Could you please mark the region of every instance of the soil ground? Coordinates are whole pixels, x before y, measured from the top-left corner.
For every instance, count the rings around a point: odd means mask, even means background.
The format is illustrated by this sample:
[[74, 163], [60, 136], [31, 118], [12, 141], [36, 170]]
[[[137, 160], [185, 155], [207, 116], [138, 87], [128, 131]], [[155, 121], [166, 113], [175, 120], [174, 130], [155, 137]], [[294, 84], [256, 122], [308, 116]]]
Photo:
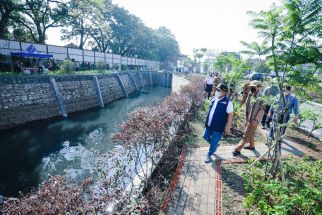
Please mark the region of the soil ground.
[[292, 128], [287, 130], [287, 139], [291, 139], [290, 140], [298, 143], [308, 147], [309, 148], [319, 153], [322, 153], [322, 142], [317, 139], [313, 137], [308, 137], [303, 131], [296, 128]]
[[243, 206], [243, 202], [245, 198], [246, 194], [245, 188], [244, 185], [244, 180], [242, 176], [242, 174], [246, 168], [248, 164], [238, 163], [240, 164], [234, 163], [230, 163], [226, 164], [222, 164], [222, 186], [223, 200], [222, 198], [223, 213], [228, 215], [237, 215], [246, 214], [246, 210]]

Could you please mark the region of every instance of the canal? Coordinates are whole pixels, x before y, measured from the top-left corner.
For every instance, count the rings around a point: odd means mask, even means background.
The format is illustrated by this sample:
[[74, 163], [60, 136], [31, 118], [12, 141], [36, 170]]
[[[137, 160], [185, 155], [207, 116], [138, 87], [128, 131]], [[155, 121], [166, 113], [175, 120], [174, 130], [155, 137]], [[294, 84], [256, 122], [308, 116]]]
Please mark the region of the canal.
[[51, 175], [64, 174], [77, 181], [89, 175], [95, 168], [95, 157], [93, 157], [93, 151], [106, 152], [113, 149], [117, 146], [112, 142], [111, 137], [121, 123], [126, 120], [128, 115], [138, 107], [150, 106], [161, 101], [171, 93], [171, 89], [162, 87], [146, 87], [139, 91], [132, 93], [127, 98], [110, 103], [103, 109], [96, 108], [86, 111], [71, 114], [65, 119], [58, 118], [29, 123], [13, 129], [0, 131], [0, 194], [7, 196], [18, 196], [19, 192], [25, 193], [35, 188]]

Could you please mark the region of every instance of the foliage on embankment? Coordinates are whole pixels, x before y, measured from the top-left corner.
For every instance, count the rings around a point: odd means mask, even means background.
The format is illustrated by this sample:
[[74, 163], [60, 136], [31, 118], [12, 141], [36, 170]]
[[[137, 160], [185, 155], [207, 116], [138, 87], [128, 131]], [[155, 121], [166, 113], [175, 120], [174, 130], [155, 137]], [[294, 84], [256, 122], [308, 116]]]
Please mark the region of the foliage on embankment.
[[[97, 164], [97, 171], [93, 173], [92, 178], [85, 179], [82, 183], [78, 184], [69, 182], [65, 176], [54, 176], [40, 186], [38, 190], [32, 192], [19, 198], [6, 198], [4, 202], [0, 207], [0, 211], [4, 214], [104, 214], [123, 212], [127, 210], [124, 206], [141, 197], [141, 192], [146, 186], [152, 172], [170, 145], [179, 127], [184, 121], [187, 114], [192, 108], [198, 107], [202, 104], [204, 96], [203, 87], [203, 80], [197, 78], [192, 80], [190, 84], [186, 86], [182, 89], [180, 94], [175, 94], [168, 97], [162, 102], [152, 107], [138, 109], [131, 114], [128, 119], [120, 127], [119, 131], [114, 135], [114, 139], [123, 146], [106, 154], [94, 153]], [[135, 179], [139, 179], [140, 183], [136, 183]]]

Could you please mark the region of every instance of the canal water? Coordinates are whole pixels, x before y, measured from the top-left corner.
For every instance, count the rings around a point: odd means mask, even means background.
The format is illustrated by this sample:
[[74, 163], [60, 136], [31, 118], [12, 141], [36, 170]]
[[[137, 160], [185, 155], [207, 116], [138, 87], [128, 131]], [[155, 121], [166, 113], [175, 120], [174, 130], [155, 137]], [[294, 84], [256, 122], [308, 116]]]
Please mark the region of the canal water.
[[171, 94], [171, 89], [162, 87], [146, 87], [139, 91], [130, 94], [128, 98], [116, 101], [106, 105], [103, 109], [96, 108], [86, 111], [75, 113], [70, 115], [65, 119], [52, 119], [29, 123], [20, 127], [8, 130], [0, 131], [0, 194], [7, 196], [18, 196], [19, 192], [25, 193], [36, 187], [50, 175], [54, 175], [67, 173], [68, 176], [77, 181], [83, 178], [95, 169], [95, 164], [92, 151], [106, 152], [113, 149], [117, 146], [112, 142], [111, 137], [121, 123], [126, 120], [129, 114], [137, 108], [152, 105], [161, 101], [167, 96]]

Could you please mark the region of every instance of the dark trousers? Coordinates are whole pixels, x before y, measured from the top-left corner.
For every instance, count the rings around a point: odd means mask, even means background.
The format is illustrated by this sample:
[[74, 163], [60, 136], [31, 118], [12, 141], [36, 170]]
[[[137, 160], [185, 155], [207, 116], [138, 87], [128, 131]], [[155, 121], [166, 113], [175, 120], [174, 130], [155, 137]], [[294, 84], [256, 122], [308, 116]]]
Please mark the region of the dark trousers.
[[213, 85], [212, 84], [210, 85], [211, 84], [206, 84], [206, 92], [208, 92], [208, 100], [211, 95], [212, 89], [213, 89]]
[[[281, 115], [279, 120], [278, 122], [280, 125], [284, 123], [286, 123], [290, 120], [290, 116], [289, 114], [285, 114], [285, 120], [284, 122], [284, 118], [283, 114], [282, 117]], [[270, 135], [268, 135], [272, 138], [274, 138], [274, 134], [277, 128], [276, 127], [274, 121], [273, 121], [272, 125], [273, 125], [270, 129]], [[285, 125], [283, 126], [282, 126], [279, 128], [280, 130], [281, 135], [284, 135], [286, 131], [287, 126]]]
[[265, 126], [265, 123], [269, 129], [270, 126], [270, 122], [272, 121], [271, 117], [268, 116], [268, 112], [269, 112], [271, 106], [266, 105], [266, 106], [263, 117], [262, 118], [261, 122], [262, 126]]

